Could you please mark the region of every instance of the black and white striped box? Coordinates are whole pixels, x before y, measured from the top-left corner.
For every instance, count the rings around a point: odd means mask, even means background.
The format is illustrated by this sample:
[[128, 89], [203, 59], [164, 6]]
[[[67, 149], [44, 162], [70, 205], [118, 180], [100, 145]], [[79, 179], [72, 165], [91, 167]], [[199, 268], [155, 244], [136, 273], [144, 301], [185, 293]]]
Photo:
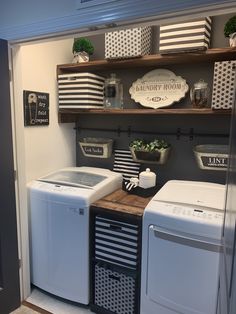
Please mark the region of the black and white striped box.
[[105, 59], [117, 59], [138, 57], [152, 53], [151, 52], [151, 39], [152, 31], [151, 27], [138, 27], [136, 28], [128, 29], [105, 33]]
[[233, 104], [234, 100], [235, 87], [234, 86], [235, 82], [235, 78], [236, 72], [235, 73], [236, 65], [236, 60], [231, 60], [227, 61], [223, 61], [215, 62], [214, 65], [213, 90], [212, 88], [212, 100], [211, 105], [212, 109], [232, 109]]
[[183, 51], [189, 51], [204, 50], [208, 49], [210, 45], [211, 27], [211, 19], [208, 17], [206, 17], [201, 19], [179, 23], [160, 26], [160, 32], [159, 53], [177, 53]]
[[104, 84], [105, 78], [91, 73], [85, 72], [80, 73], [62, 74], [58, 75], [58, 89], [59, 105], [59, 109], [72, 109], [76, 108], [81, 109], [103, 108], [104, 100]]

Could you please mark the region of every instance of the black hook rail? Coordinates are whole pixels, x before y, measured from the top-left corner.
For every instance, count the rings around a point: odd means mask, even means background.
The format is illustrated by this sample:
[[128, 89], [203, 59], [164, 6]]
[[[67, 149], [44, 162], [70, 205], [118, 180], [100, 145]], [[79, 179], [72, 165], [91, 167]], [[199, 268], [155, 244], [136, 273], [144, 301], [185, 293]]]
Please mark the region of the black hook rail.
[[183, 136], [188, 137], [191, 141], [195, 137], [225, 137], [225, 138], [229, 137], [229, 133], [202, 133], [194, 132], [194, 129], [192, 128], [187, 132], [183, 132], [180, 127], [174, 132], [164, 132], [154, 131], [156, 132], [150, 131], [132, 130], [130, 125], [127, 129], [121, 129], [119, 125], [117, 128], [102, 128], [82, 127], [78, 127], [74, 128], [79, 132], [84, 131], [92, 131], [99, 132], [97, 131], [106, 132], [110, 132], [117, 133], [118, 138], [123, 133], [127, 133], [128, 137], [129, 137], [133, 134], [155, 135], [168, 136], [176, 136], [177, 139], [181, 139], [179, 138]]

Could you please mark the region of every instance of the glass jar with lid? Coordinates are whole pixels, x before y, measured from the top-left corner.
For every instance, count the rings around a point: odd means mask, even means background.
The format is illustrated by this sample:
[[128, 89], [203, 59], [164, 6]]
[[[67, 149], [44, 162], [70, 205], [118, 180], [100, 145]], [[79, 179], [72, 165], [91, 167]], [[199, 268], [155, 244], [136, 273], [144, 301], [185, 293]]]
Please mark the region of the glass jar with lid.
[[208, 107], [208, 102], [210, 91], [209, 86], [208, 88], [208, 83], [201, 79], [198, 82], [194, 83], [194, 84], [190, 91], [190, 95], [191, 103], [193, 107], [201, 108]]
[[108, 77], [105, 81], [104, 92], [104, 106], [105, 108], [122, 109], [123, 107], [123, 86], [120, 79], [115, 75], [117, 74], [112, 73], [109, 78]]

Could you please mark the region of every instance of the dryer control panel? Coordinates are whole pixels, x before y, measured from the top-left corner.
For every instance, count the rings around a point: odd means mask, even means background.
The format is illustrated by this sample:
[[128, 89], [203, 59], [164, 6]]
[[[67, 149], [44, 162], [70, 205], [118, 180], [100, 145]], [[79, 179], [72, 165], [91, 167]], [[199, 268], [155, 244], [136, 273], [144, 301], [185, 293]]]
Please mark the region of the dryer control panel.
[[217, 219], [222, 220], [223, 218], [223, 213], [212, 211], [208, 209], [191, 208], [184, 206], [174, 205], [168, 204], [166, 205], [172, 207], [172, 213], [178, 215], [198, 217], [204, 219]]
[[152, 223], [157, 220], [157, 225], [161, 227], [205, 237], [211, 237], [218, 240], [221, 238], [221, 234], [222, 230], [224, 214], [223, 211], [200, 207], [194, 205], [178, 204], [152, 200], [145, 209], [144, 216], [144, 220], [148, 220]]

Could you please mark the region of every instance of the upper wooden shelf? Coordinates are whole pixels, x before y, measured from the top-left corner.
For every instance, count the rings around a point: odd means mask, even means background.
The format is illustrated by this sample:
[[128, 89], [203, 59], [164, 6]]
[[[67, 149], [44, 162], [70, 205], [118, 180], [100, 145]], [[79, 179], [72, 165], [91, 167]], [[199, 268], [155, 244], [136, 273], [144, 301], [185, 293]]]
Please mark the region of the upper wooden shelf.
[[151, 55], [147, 55], [140, 58], [127, 59], [121, 60], [98, 60], [77, 64], [65, 64], [57, 66], [57, 73], [60, 74], [71, 72], [77, 72], [103, 70], [128, 68], [145, 67], [150, 67], [162, 65], [174, 64], [199, 62], [203, 62], [229, 60], [236, 60], [236, 48], [215, 48], [213, 49], [209, 49], [203, 52], [195, 52], [176, 54], [163, 55], [159, 54]]
[[204, 108], [200, 109], [194, 108], [174, 108], [176, 109], [167, 108], [169, 109], [162, 108], [158, 109], [59, 109], [59, 122], [73, 122], [77, 121], [79, 115], [85, 114], [106, 115], [187, 115], [185, 116], [192, 115], [209, 115], [213, 116], [226, 115], [230, 115], [232, 110], [213, 110], [209, 108]]

